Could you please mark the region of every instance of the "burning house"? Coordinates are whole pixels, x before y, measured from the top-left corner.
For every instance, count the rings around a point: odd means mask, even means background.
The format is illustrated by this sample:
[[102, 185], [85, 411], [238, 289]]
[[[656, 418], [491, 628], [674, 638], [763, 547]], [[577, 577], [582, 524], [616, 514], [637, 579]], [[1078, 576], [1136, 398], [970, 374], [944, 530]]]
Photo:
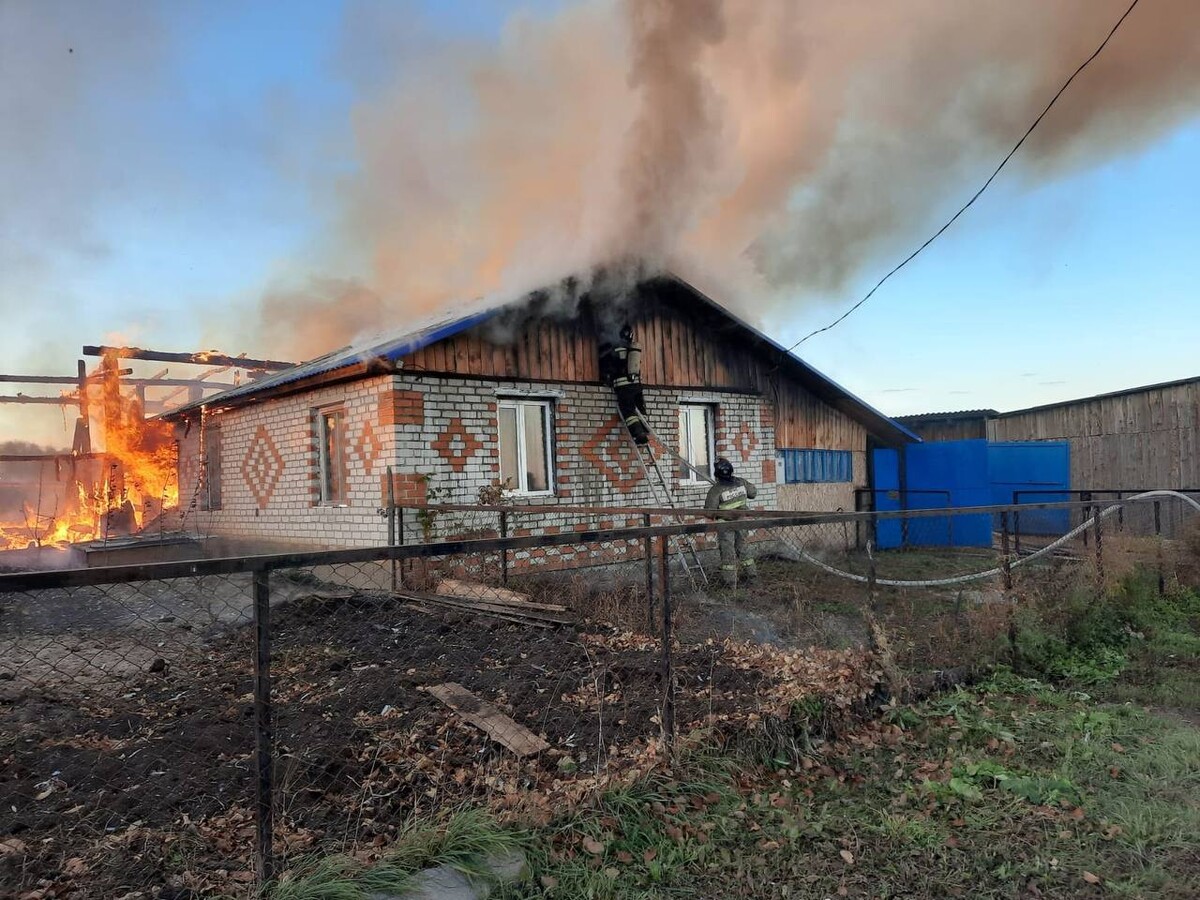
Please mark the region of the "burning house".
[[852, 509], [854, 488], [866, 486], [868, 446], [896, 446], [917, 438], [677, 277], [667, 276], [644, 282], [624, 313], [588, 294], [566, 304], [542, 292], [377, 342], [365, 349], [345, 348], [168, 413], [178, 439], [181, 504], [199, 531], [244, 548], [370, 546], [384, 542], [379, 509], [392, 497], [397, 504], [478, 503], [481, 488], [503, 485], [506, 503], [545, 506], [701, 506], [708, 484], [699, 473], [669, 460], [661, 487], [650, 483], [618, 415], [613, 393], [601, 380], [598, 345], [615, 318], [632, 326], [643, 351], [641, 371], [650, 426], [662, 442], [704, 474], [719, 456], [730, 458], [739, 474], [759, 484], [759, 506], [797, 509]]

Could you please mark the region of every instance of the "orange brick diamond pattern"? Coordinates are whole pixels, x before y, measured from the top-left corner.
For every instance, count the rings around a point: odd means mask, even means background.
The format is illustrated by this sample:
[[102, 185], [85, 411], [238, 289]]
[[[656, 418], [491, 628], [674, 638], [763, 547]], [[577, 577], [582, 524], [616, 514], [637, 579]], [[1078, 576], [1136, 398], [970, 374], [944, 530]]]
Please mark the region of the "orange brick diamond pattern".
[[241, 464], [241, 472], [243, 479], [260, 509], [266, 508], [280, 480], [285, 464], [276, 446], [264, 425], [259, 425]]
[[642, 476], [639, 461], [627, 438], [622, 433], [623, 425], [615, 415], [608, 419], [581, 448], [581, 455], [595, 466], [616, 489], [623, 493], [629, 492], [640, 483]]
[[364, 420], [357, 440], [352, 447], [354, 452], [362, 462], [367, 475], [372, 474], [374, 465], [382, 449], [382, 445], [370, 421]]
[[733, 448], [737, 450], [743, 461], [749, 461], [753, 451], [758, 445], [758, 441], [749, 423], [743, 420], [738, 431], [731, 444]]
[[467, 430], [460, 418], [453, 418], [449, 423], [445, 431], [431, 443], [431, 447], [437, 451], [439, 455], [446, 459], [455, 472], [462, 472], [471, 458], [483, 448], [483, 442]]

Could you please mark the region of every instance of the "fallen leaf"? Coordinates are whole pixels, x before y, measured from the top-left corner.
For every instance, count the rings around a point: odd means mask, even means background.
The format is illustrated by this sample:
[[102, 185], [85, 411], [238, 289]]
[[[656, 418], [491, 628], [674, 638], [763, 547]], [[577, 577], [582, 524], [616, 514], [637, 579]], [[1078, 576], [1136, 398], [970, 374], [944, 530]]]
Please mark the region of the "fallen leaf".
[[585, 836], [582, 842], [582, 847], [589, 853], [596, 855], [600, 855], [604, 853], [605, 849], [605, 844], [589, 836]]
[[851, 851], [844, 849], [840, 851], [840, 855], [846, 864], [853, 865], [855, 861], [855, 857]]
[[648, 864], [657, 857], [657, 849], [651, 848], [644, 851], [643, 858], [644, 863]]
[[559, 882], [556, 877], [548, 875], [542, 875], [540, 878], [540, 882], [542, 886], [548, 889], [552, 889], [557, 887]]
[[619, 862], [627, 864], [633, 862], [633, 855], [627, 851], [622, 850], [617, 853], [617, 858]]
[[0, 841], [0, 855], [6, 856], [13, 855], [22, 855], [26, 853], [27, 849], [27, 845], [22, 841], [16, 838], [7, 838]]
[[1101, 880], [1100, 877], [1089, 871], [1084, 871], [1082, 876], [1085, 881], [1090, 884], [1099, 884]]
[[619, 877], [620, 871], [613, 867], [608, 867], [603, 870], [605, 876], [610, 879], [614, 880]]
[[63, 867], [63, 873], [69, 876], [78, 876], [86, 874], [88, 867], [85, 861], [79, 857], [74, 857], [67, 860]]
[[1113, 751], [1119, 754], [1123, 754], [1125, 752], [1125, 748], [1119, 743], [1114, 742], [1111, 746]]

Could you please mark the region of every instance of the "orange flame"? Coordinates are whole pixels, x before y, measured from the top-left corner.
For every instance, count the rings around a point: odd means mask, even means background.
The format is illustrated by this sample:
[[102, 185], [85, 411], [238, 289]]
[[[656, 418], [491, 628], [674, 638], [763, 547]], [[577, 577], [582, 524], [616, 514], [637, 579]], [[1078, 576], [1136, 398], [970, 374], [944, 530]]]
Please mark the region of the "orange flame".
[[[145, 419], [138, 399], [122, 394], [118, 377], [110, 377], [89, 385], [89, 397], [99, 393], [101, 411], [98, 418], [103, 447], [100, 464], [83, 468], [89, 472], [75, 479], [63, 489], [51, 484], [43, 492], [44, 472], [40, 464], [37, 488], [28, 489], [17, 518], [0, 519], [0, 550], [86, 541], [137, 531], [164, 512], [178, 506], [178, 484], [175, 476], [176, 457], [171, 426], [164, 422]], [[106, 359], [104, 366], [115, 368], [115, 362]]]

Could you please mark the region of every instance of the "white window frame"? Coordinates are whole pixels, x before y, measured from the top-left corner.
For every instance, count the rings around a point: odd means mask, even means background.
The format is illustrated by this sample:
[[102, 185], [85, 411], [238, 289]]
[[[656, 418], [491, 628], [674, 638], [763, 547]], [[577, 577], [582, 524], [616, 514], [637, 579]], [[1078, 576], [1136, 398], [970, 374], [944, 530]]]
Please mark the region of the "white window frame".
[[[345, 456], [347, 449], [345, 445], [345, 431], [346, 415], [344, 406], [339, 405], [314, 409], [317, 428], [317, 455], [318, 495], [317, 506], [338, 507], [347, 505], [346, 496], [348, 486], [344, 483], [346, 471]], [[327, 496], [328, 473], [331, 462], [327, 453], [328, 442], [326, 420], [328, 416], [336, 416], [342, 428], [334, 436], [335, 452], [337, 457], [335, 461], [339, 466], [334, 481], [340, 488], [340, 496], [336, 497]]]
[[[678, 404], [678, 418], [682, 420], [685, 414], [692, 415], [699, 412], [704, 416], [708, 447], [708, 475], [712, 478], [716, 455], [716, 438], [715, 434], [716, 408], [714, 404], [703, 402], [693, 402], [685, 401]], [[682, 428], [681, 420], [678, 439], [679, 455], [690, 463], [694, 463], [692, 448], [690, 444], [691, 428]], [[706, 486], [710, 483], [699, 476], [690, 468], [686, 468], [679, 480], [681, 484]]]
[[[499, 397], [497, 403], [496, 432], [497, 436], [497, 464], [499, 470], [499, 457], [501, 441], [500, 410], [511, 409], [515, 411], [517, 438], [517, 483], [506, 489], [511, 495], [524, 496], [553, 496], [556, 490], [554, 448], [554, 411], [552, 399], [532, 398]], [[543, 490], [528, 490], [528, 453], [526, 431], [524, 427], [524, 409], [528, 407], [535, 407], [541, 411], [544, 433], [547, 489]]]

